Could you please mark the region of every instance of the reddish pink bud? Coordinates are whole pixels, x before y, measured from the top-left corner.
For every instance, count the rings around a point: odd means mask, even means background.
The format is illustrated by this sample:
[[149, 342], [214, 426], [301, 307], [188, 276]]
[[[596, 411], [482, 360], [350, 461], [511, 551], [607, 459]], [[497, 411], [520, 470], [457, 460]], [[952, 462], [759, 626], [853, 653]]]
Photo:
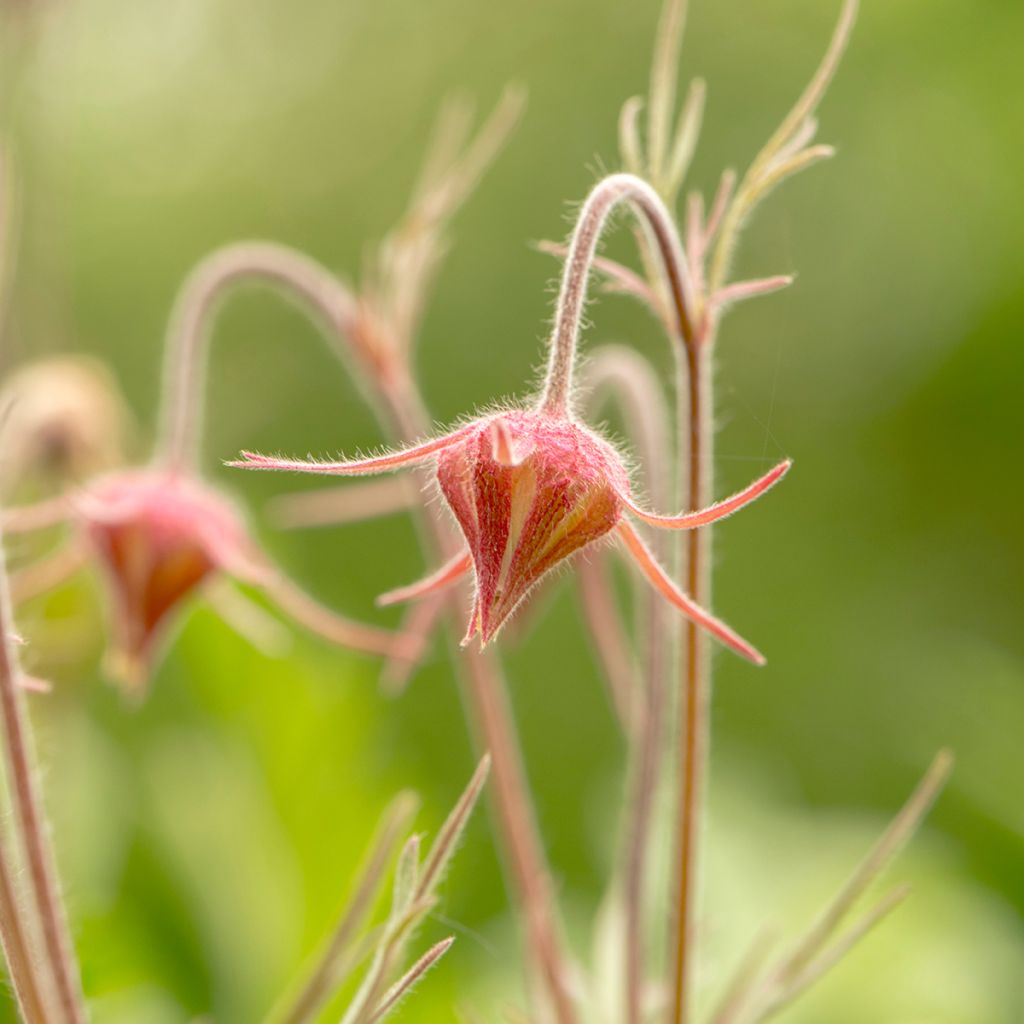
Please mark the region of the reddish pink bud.
[[114, 643], [110, 669], [127, 688], [139, 690], [147, 679], [157, 643], [175, 610], [211, 575], [223, 569], [251, 580], [255, 569], [245, 528], [234, 508], [222, 497], [191, 478], [155, 470], [125, 471], [98, 480], [81, 498], [77, 507], [88, 537], [97, 552], [114, 597]]
[[477, 596], [466, 640], [479, 631], [484, 644], [490, 641], [535, 583], [559, 562], [613, 530], [624, 511], [619, 493], [628, 493], [628, 475], [621, 459], [611, 446], [581, 426], [563, 417], [528, 411], [511, 411], [479, 419], [460, 441], [437, 454], [437, 474], [440, 487], [464, 534], [475, 569]]
[[775, 485], [791, 467], [787, 459], [738, 493], [703, 509], [671, 515], [649, 511], [632, 500], [625, 465], [615, 449], [556, 407], [554, 411], [511, 410], [482, 417], [448, 433], [401, 450], [363, 459], [315, 462], [245, 452], [235, 466], [350, 476], [370, 475], [435, 461], [440, 488], [464, 534], [468, 548], [425, 579], [382, 595], [381, 603], [422, 598], [451, 585], [473, 569], [477, 587], [476, 601], [464, 644], [478, 632], [484, 644], [491, 640], [534, 584], [558, 563], [614, 530], [640, 569], [667, 600], [742, 656], [760, 664], [763, 656], [724, 624], [694, 603], [668, 576], [625, 517], [627, 512], [652, 526], [674, 530], [695, 529], [723, 519], [749, 504]]

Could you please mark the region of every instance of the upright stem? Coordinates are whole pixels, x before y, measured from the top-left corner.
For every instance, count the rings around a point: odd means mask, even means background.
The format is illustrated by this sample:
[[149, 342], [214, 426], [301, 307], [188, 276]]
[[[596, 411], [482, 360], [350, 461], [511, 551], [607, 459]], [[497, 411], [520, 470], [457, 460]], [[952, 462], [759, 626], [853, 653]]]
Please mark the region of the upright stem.
[[172, 469], [181, 469], [195, 462], [202, 426], [208, 344], [212, 320], [226, 294], [238, 284], [255, 283], [276, 287], [306, 310], [325, 328], [325, 336], [338, 346], [338, 354], [347, 361], [353, 352], [359, 305], [349, 290], [328, 270], [314, 260], [285, 246], [263, 242], [244, 242], [225, 247], [205, 259], [188, 277], [174, 305], [166, 341], [158, 453]]
[[45, 1012], [36, 969], [26, 931], [26, 926], [19, 901], [12, 858], [5, 837], [0, 839], [0, 940], [19, 1011], [26, 1024], [48, 1024], [49, 1019]]
[[0, 553], [0, 730], [14, 813], [13, 819], [28, 871], [32, 909], [37, 918], [46, 960], [53, 977], [59, 1020], [71, 1024], [83, 1024], [87, 1019], [74, 952], [61, 899], [45, 816], [32, 765], [31, 735], [21, 693], [17, 682], [18, 668], [10, 646], [12, 616], [6, 579]]
[[491, 754], [493, 766], [492, 789], [504, 851], [523, 911], [531, 952], [553, 1006], [555, 1018], [560, 1024], [573, 1024], [577, 1018], [567, 986], [566, 960], [554, 913], [554, 893], [538, 830], [504, 681], [499, 669], [487, 652], [473, 651], [467, 656], [470, 712], [481, 743]]
[[[698, 858], [709, 745], [710, 650], [707, 634], [689, 620], [685, 627], [685, 658], [683, 671], [679, 734], [682, 759], [679, 796], [677, 846], [673, 875], [676, 911], [674, 924], [672, 1024], [682, 1024], [690, 1018], [695, 950], [695, 923], [698, 892]], [[710, 349], [706, 339], [686, 343], [686, 388], [680, 387], [680, 432], [688, 444], [687, 506], [694, 511], [709, 502], [712, 488], [712, 427]], [[704, 528], [686, 532], [686, 590], [704, 608], [710, 607], [710, 530]]]
[[[557, 305], [545, 386], [538, 409], [551, 415], [568, 415], [577, 345], [590, 271], [607, 218], [620, 203], [629, 202], [639, 215], [659, 259], [671, 305], [677, 363], [685, 375], [686, 388], [679, 391], [687, 407], [678, 424], [689, 460], [687, 501], [692, 510], [708, 499], [711, 482], [711, 425], [709, 359], [709, 320], [698, 312], [692, 282], [674, 218], [654, 189], [640, 178], [630, 174], [614, 174], [602, 180], [587, 197], [570, 242]], [[700, 817], [707, 757], [708, 719], [709, 651], [706, 635], [691, 621], [686, 628], [687, 639], [679, 738], [681, 747], [678, 849], [673, 875], [676, 910], [672, 974], [672, 1023], [682, 1024], [687, 1020], [694, 955], [694, 919]], [[687, 589], [695, 600], [707, 608], [710, 588], [707, 529], [686, 532]]]

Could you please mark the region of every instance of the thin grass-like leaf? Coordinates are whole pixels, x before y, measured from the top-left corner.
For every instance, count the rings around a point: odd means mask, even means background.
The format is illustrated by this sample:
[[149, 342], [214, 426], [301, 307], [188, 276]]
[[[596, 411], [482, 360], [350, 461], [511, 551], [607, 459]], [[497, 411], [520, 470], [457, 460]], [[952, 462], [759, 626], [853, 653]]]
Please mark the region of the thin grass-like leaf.
[[621, 110], [618, 127], [620, 152], [624, 170], [634, 174], [642, 175], [644, 170], [643, 150], [639, 132], [639, 117], [644, 105], [644, 98], [635, 95], [626, 101]]
[[786, 989], [778, 994], [753, 1020], [760, 1021], [769, 1019], [789, 1005], [845, 958], [850, 951], [908, 897], [910, 890], [909, 885], [900, 885], [881, 900], [856, 924], [829, 948], [816, 958], [790, 982]]
[[447, 952], [456, 939], [451, 936], [438, 943], [429, 950], [393, 985], [387, 991], [370, 1019], [370, 1024], [377, 1024], [388, 1016], [411, 991], [425, 975]]
[[485, 755], [479, 763], [470, 781], [450, 815], [446, 820], [432, 846], [423, 866], [417, 891], [417, 898], [423, 898], [432, 894], [442, 879], [453, 856], [490, 771], [490, 755]]
[[768, 164], [792, 139], [812, 116], [824, 95], [836, 71], [849, 42], [858, 11], [859, 0], [845, 0], [840, 16], [825, 55], [811, 80], [795, 104], [753, 162], [752, 170], [756, 171]]
[[392, 903], [393, 911], [401, 911], [408, 907], [416, 895], [420, 868], [420, 853], [421, 843], [420, 836], [413, 834], [406, 842], [403, 847], [396, 867]]
[[740, 302], [781, 290], [791, 285], [795, 278], [791, 275], [779, 275], [774, 277], [738, 282], [726, 286], [713, 296], [711, 300], [711, 306], [716, 309], [721, 310]]
[[649, 86], [648, 123], [648, 172], [655, 181], [662, 183], [671, 145], [670, 130], [675, 99], [680, 47], [686, 20], [687, 6], [686, 0], [671, 0], [664, 6], [659, 24]]
[[779, 937], [774, 929], [763, 929], [755, 938], [750, 947], [744, 955], [718, 1002], [717, 1007], [710, 1016], [710, 1024], [733, 1024], [742, 1019], [743, 1013], [748, 1007], [766, 962]]
[[403, 793], [394, 799], [384, 814], [363, 866], [358, 875], [352, 892], [331, 935], [317, 956], [298, 990], [279, 1011], [271, 1015], [271, 1020], [277, 1024], [310, 1024], [346, 978], [347, 970], [352, 970], [359, 959], [349, 955], [358, 935], [380, 893], [388, 866], [394, 857], [400, 840], [416, 812], [418, 801], [413, 793]]
[[732, 254], [740, 233], [758, 204], [784, 179], [831, 155], [831, 147], [815, 146], [800, 148], [812, 139], [816, 126], [814, 114], [836, 70], [849, 41], [858, 8], [858, 0], [845, 0], [840, 17], [823, 60], [806, 88], [778, 128], [754, 159], [745, 175], [733, 201], [723, 218], [721, 231], [711, 263], [708, 279], [712, 291], [718, 291], [724, 284]]
[[669, 199], [673, 199], [685, 179], [698, 143], [703, 119], [707, 90], [705, 80], [697, 78], [692, 81], [685, 101], [680, 113], [669, 163], [666, 173], [665, 191]]
[[917, 829], [947, 780], [954, 762], [950, 751], [943, 750], [938, 753], [919, 785], [880, 839], [856, 869], [818, 920], [786, 961], [780, 973], [780, 981], [785, 986], [789, 985], [819, 953], [867, 889], [905, 845]]

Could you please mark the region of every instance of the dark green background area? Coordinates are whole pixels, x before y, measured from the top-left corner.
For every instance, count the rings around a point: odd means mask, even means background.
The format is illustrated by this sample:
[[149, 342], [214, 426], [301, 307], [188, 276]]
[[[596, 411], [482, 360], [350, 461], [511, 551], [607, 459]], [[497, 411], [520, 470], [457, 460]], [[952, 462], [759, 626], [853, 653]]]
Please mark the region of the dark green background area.
[[[716, 609], [770, 656], [760, 673], [723, 654], [717, 658], [708, 919], [716, 978], [766, 917], [796, 928], [840, 881], [941, 745], [957, 753], [956, 775], [900, 871], [915, 887], [914, 899], [789, 1021], [1009, 1024], [1024, 1018], [1024, 544], [1022, 540], [1024, 141], [1024, 7], [1015, 0], [866, 0], [851, 50], [821, 111], [822, 136], [839, 154], [774, 195], [745, 235], [739, 273], [799, 273], [794, 289], [740, 309], [725, 324], [718, 361], [718, 493], [729, 492], [785, 454], [796, 460], [786, 484], [716, 534]], [[566, 234], [573, 206], [616, 157], [616, 118], [623, 99], [644, 90], [658, 3], [601, 0], [302, 2], [52, 2], [32, 25], [3, 23], [3, 113], [21, 165], [22, 218], [3, 365], [62, 351], [89, 351], [111, 362], [141, 423], [152, 429], [164, 322], [182, 276], [215, 245], [260, 236], [296, 244], [352, 279], [367, 247], [399, 217], [442, 97], [464, 88], [487, 110], [510, 79], [527, 85], [530, 105], [507, 150], [462, 213], [426, 319], [417, 364], [432, 412], [442, 424], [499, 397], [529, 393], [539, 364], [557, 267], [529, 243]], [[129, 710], [98, 672], [102, 607], [87, 583], [49, 601], [30, 654], [59, 684], [37, 707], [56, 831], [86, 982], [100, 1021], [256, 1020], [330, 922], [379, 812], [399, 788], [422, 793], [421, 829], [433, 832], [472, 769], [472, 753], [443, 645], [398, 701], [378, 695], [374, 664], [299, 636], [285, 661], [256, 655], [204, 608], [189, 617], [141, 710]], [[271, 296], [252, 293], [231, 302], [215, 338], [205, 448], [210, 476], [246, 500], [266, 544], [312, 591], [355, 616], [374, 618], [373, 596], [421, 571], [415, 535], [404, 517], [306, 534], [277, 534], [260, 511], [270, 496], [303, 481], [235, 474], [218, 466], [243, 446], [302, 453], [365, 450], [382, 440], [370, 413], [309, 325]], [[622, 749], [567, 577], [546, 595], [529, 634], [508, 647], [508, 669], [545, 836], [582, 953], [613, 849]], [[710, 103], [691, 184], [711, 189], [724, 165], [743, 168], [803, 86], [825, 45], [838, 5], [817, 0], [693, 0], [683, 71], [708, 78]], [[518, 988], [514, 931], [484, 814], [464, 844], [429, 939], [455, 929], [456, 949], [401, 1013], [405, 1021], [450, 1021], [457, 998], [485, 1007]], [[668, 373], [666, 346], [648, 317], [629, 303], [607, 299], [593, 306], [586, 343], [634, 342]]]

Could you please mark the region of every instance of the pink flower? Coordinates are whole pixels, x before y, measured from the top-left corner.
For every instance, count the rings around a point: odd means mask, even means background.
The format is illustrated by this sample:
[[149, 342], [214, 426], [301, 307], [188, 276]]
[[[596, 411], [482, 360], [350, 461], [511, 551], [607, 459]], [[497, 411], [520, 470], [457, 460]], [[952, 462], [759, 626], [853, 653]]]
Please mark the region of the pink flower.
[[283, 610], [305, 626], [333, 641], [366, 652], [388, 655], [399, 661], [413, 660], [419, 654], [419, 642], [407, 636], [356, 623], [327, 610], [304, 593], [274, 567], [250, 536], [239, 512], [230, 501], [194, 475], [158, 467], [121, 470], [99, 478], [63, 500], [36, 507], [38, 511], [13, 509], [5, 513], [8, 529], [28, 530], [66, 519], [75, 527], [75, 537], [52, 563], [60, 571], [53, 573], [45, 563], [22, 571], [26, 574], [39, 573], [38, 588], [16, 575], [13, 581], [16, 597], [51, 588], [90, 560], [99, 565], [108, 588], [112, 607], [112, 637], [108, 658], [108, 670], [130, 693], [142, 692], [165, 636], [188, 601], [203, 591], [227, 618], [258, 644], [265, 645], [270, 631], [281, 628], [255, 605], [241, 604], [243, 595], [210, 588], [230, 578], [264, 590]]
[[694, 603], [667, 575], [629, 520], [634, 517], [652, 526], [669, 529], [694, 529], [726, 517], [763, 494], [789, 470], [790, 462], [783, 462], [741, 492], [706, 509], [676, 516], [648, 512], [633, 501], [625, 462], [615, 448], [563, 411], [518, 409], [484, 415], [447, 434], [406, 449], [362, 460], [334, 462], [311, 462], [270, 457], [248, 452], [232, 466], [354, 476], [386, 472], [434, 461], [438, 486], [465, 539], [465, 550], [425, 580], [381, 596], [380, 603], [388, 604], [432, 594], [472, 572], [476, 583], [474, 604], [464, 644], [479, 632], [482, 644], [489, 643], [538, 581], [564, 560], [613, 533], [660, 594], [732, 649], [759, 665], [765, 661], [759, 652], [718, 619]]
[[249, 583], [259, 583], [265, 575], [239, 516], [230, 504], [213, 491], [189, 479], [143, 470], [121, 472], [98, 480], [78, 501], [78, 518], [104, 572], [112, 596], [114, 640], [110, 663], [117, 677], [135, 686], [148, 676], [154, 648], [166, 628], [171, 615], [210, 577], [222, 571]]

